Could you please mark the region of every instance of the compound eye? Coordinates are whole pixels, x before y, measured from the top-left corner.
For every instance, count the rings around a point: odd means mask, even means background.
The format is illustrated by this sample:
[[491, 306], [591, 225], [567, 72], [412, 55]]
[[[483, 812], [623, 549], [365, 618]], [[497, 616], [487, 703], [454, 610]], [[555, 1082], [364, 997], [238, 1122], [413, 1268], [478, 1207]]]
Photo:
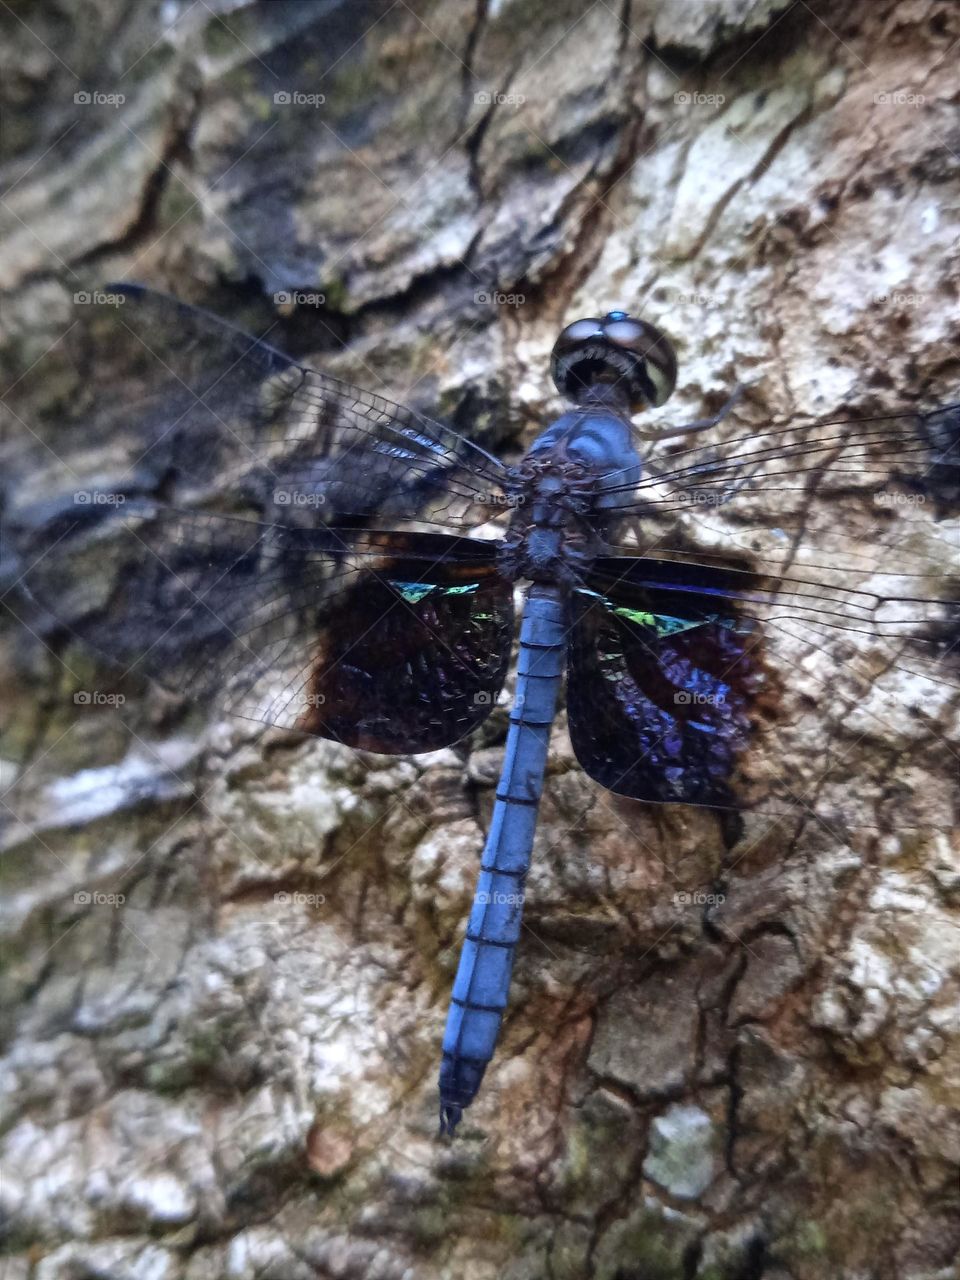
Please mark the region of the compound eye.
[[614, 313], [618, 318], [605, 320], [603, 327], [603, 337], [621, 349], [630, 352], [644, 361], [647, 374], [654, 389], [653, 403], [658, 406], [663, 404], [669, 397], [675, 387], [677, 372], [676, 356], [672, 345], [660, 329], [645, 321], [630, 317], [619, 318], [623, 313]]
[[589, 317], [571, 323], [559, 335], [551, 355], [551, 369], [557, 389], [577, 403], [586, 403], [602, 394], [610, 403], [615, 396], [629, 412], [638, 412], [652, 404], [658, 406], [664, 403], [674, 389], [677, 371], [675, 354], [669, 341], [658, 328], [623, 311], [611, 311], [601, 318]]
[[604, 321], [603, 329], [604, 337], [620, 346], [634, 351], [644, 356], [650, 344], [663, 336], [654, 326], [634, 318], [624, 318]]
[[602, 339], [604, 330], [602, 321], [598, 318], [584, 318], [572, 323], [562, 330], [556, 341], [554, 349], [556, 354], [563, 354], [568, 351], [591, 339]]

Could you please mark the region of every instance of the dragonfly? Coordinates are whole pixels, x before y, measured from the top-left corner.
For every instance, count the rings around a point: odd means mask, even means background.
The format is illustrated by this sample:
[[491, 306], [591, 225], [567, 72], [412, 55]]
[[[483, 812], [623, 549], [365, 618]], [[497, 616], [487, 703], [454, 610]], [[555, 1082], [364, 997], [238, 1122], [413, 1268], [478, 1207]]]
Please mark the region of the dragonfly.
[[[959, 618], [954, 560], [959, 404], [884, 415], [743, 425], [733, 396], [718, 414], [669, 430], [642, 430], [632, 419], [666, 401], [677, 384], [677, 353], [664, 331], [622, 310], [574, 321], [561, 331], [550, 356], [553, 381], [568, 405], [511, 464], [435, 419], [324, 374], [203, 310], [139, 284], [107, 285], [113, 304], [94, 318], [105, 331], [84, 369], [84, 395], [68, 423], [51, 421], [7, 467], [6, 521], [19, 589], [106, 657], [195, 701], [215, 699], [229, 714], [386, 755], [425, 753], [463, 741], [491, 714], [504, 686], [515, 636], [515, 598], [522, 598], [515, 688], [500, 774], [443, 1036], [439, 1082], [441, 1134], [452, 1134], [480, 1089], [504, 1020], [554, 720], [564, 678], [569, 735], [579, 766], [608, 792], [649, 804], [698, 806], [741, 822], [825, 814], [838, 829], [859, 786], [842, 749], [826, 751], [824, 709], [846, 696], [851, 709], [886, 691], [927, 719], [930, 751], [944, 750], [936, 728], [958, 700], [951, 650]], [[884, 779], [878, 794], [899, 827], [929, 821]], [[815, 787], [797, 782], [796, 753], [809, 762]], [[840, 510], [850, 529], [839, 543]]]

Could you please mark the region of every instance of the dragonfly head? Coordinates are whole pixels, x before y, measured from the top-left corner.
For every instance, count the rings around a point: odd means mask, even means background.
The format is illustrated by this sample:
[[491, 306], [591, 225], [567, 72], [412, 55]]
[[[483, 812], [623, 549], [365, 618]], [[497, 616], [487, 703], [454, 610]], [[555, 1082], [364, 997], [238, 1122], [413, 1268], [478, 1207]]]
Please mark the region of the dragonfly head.
[[677, 372], [676, 356], [672, 344], [658, 328], [623, 311], [611, 311], [601, 318], [585, 318], [568, 325], [559, 335], [551, 354], [551, 372], [558, 390], [579, 405], [601, 402], [626, 409], [630, 414], [664, 403], [675, 387]]

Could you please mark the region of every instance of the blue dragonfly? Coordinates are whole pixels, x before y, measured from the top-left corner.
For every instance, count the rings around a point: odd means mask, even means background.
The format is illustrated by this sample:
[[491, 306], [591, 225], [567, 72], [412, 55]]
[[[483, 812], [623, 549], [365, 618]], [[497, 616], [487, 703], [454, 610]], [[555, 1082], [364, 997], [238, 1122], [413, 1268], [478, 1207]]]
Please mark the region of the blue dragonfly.
[[[6, 534], [15, 550], [15, 587], [105, 655], [193, 700], [215, 699], [232, 714], [386, 754], [424, 753], [462, 740], [488, 716], [503, 687], [514, 638], [514, 584], [527, 583], [505, 755], [447, 1017], [439, 1081], [441, 1133], [453, 1134], [493, 1056], [507, 1002], [551, 734], [565, 672], [569, 734], [578, 763], [603, 788], [638, 801], [703, 806], [729, 819], [807, 815], [824, 796], [856, 786], [839, 758], [815, 768], [816, 789], [799, 788], [790, 750], [808, 750], [823, 711], [808, 694], [783, 718], [777, 707], [801, 658], [815, 655], [823, 702], [836, 679], [852, 680], [859, 651], [867, 652], [871, 671], [906, 672], [929, 692], [952, 687], [946, 656], [956, 624], [955, 585], [936, 561], [938, 523], [957, 499], [956, 443], [960, 408], [744, 428], [729, 411], [665, 432], [641, 432], [630, 419], [669, 398], [678, 377], [674, 347], [658, 328], [621, 310], [573, 322], [560, 333], [551, 356], [552, 379], [571, 407], [547, 426], [512, 466], [438, 421], [307, 367], [202, 310], [142, 286], [119, 283], [89, 322], [93, 337], [76, 352], [87, 394], [69, 423], [52, 416], [34, 447], [6, 455]], [[813, 520], [814, 503], [849, 505], [860, 540], [838, 552], [831, 524]], [[112, 463], [79, 489], [92, 430], [112, 439]], [[908, 548], [895, 518], [905, 510], [916, 525]]]

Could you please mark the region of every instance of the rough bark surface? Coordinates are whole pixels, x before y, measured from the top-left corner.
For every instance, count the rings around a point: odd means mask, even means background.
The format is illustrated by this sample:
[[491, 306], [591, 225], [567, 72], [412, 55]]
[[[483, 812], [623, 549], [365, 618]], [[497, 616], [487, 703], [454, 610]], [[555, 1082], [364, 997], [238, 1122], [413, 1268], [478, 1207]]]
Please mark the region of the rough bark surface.
[[[13, 790], [4, 801], [3, 1277], [204, 1280], [208, 1277], [715, 1280], [948, 1280], [960, 1251], [960, 860], [944, 839], [844, 843], [814, 820], [727, 850], [709, 816], [652, 812], [601, 792], [575, 767], [562, 721], [556, 731], [511, 1008], [497, 1059], [456, 1144], [436, 1142], [436, 1077], [443, 1016], [499, 764], [505, 708], [461, 749], [392, 761], [199, 715], [150, 688], [126, 688], [124, 709], [76, 703], [77, 689], [115, 688], [107, 671], [22, 619], [0, 618], [0, 767]], [[116, 278], [143, 279], [219, 310], [339, 375], [446, 417], [489, 447], [518, 449], [554, 408], [546, 357], [562, 321], [637, 301], [679, 344], [681, 387], [662, 419], [680, 421], [717, 407], [737, 380], [757, 381], [748, 412], [763, 417], [883, 408], [959, 386], [960, 8], [946, 0], [790, 4], [787, 0], [625, 0], [624, 4], [434, 3], [18, 3], [0, 5], [3, 169], [0, 244], [4, 386], [44, 358], [49, 400], [83, 394], [50, 347], [76, 317], [72, 295]], [[956, 785], [949, 751], [912, 768], [919, 730], [904, 712], [857, 746], [868, 774], [893, 755], [922, 801]], [[323, 292], [323, 308], [275, 306], [274, 293]], [[957, 525], [939, 525], [945, 572], [958, 548]], [[677, 899], [701, 888], [724, 899], [707, 907]]]

